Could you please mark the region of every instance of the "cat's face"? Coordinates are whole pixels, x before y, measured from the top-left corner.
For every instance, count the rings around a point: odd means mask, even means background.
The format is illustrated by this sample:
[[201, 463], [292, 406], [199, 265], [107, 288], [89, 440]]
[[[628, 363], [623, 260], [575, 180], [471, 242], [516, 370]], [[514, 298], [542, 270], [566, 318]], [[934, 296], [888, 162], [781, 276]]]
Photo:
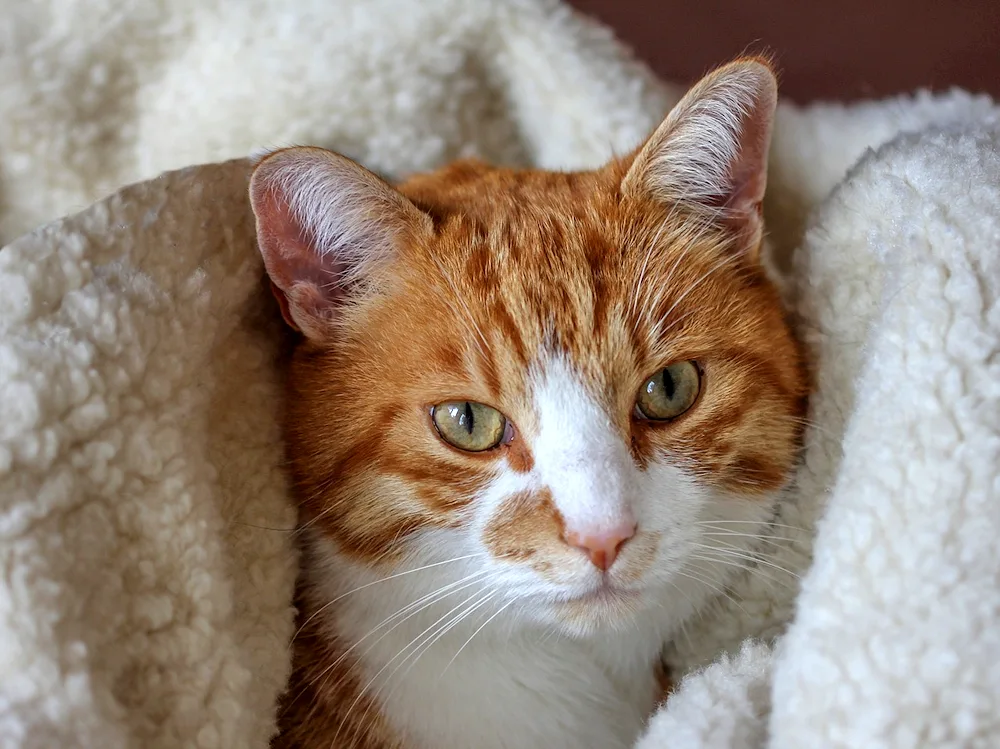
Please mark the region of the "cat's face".
[[[425, 592], [460, 578], [488, 582], [495, 610], [576, 632], [627, 624], [642, 612], [664, 607], [687, 613], [749, 559], [748, 542], [768, 514], [795, 461], [805, 390], [802, 361], [774, 291], [758, 262], [763, 165], [773, 99], [757, 66], [732, 82], [748, 94], [725, 176], [747, 174], [705, 196], [712, 166], [687, 159], [684, 127], [709, 126], [684, 121], [711, 110], [683, 103], [638, 154], [593, 172], [570, 174], [501, 170], [464, 162], [392, 189], [344, 158], [313, 149], [287, 150], [265, 160], [255, 176], [254, 202], [265, 258], [288, 320], [306, 335], [293, 364], [288, 409], [289, 455], [305, 522], [342, 562], [388, 575], [432, 564]], [[706, 174], [701, 183], [684, 177], [694, 167]]]

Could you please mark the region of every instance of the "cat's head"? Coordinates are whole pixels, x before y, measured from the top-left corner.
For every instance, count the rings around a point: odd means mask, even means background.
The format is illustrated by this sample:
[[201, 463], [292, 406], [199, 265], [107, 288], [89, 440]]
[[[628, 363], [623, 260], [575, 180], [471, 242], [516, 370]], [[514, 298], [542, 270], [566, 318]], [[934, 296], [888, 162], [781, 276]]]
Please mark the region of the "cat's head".
[[806, 389], [803, 364], [775, 291], [760, 265], [761, 208], [777, 86], [771, 70], [759, 60], [740, 60], [701, 80], [636, 152], [594, 171], [574, 173], [497, 169], [467, 161], [393, 187], [347, 158], [316, 148], [277, 151], [259, 163], [250, 186], [261, 251], [285, 318], [302, 335], [291, 373], [287, 428], [288, 450], [303, 520], [341, 564], [389, 575], [431, 564], [437, 583], [475, 574], [515, 614], [580, 632], [604, 623], [619, 624], [652, 607], [687, 613], [749, 559], [748, 543], [767, 518], [795, 460]]

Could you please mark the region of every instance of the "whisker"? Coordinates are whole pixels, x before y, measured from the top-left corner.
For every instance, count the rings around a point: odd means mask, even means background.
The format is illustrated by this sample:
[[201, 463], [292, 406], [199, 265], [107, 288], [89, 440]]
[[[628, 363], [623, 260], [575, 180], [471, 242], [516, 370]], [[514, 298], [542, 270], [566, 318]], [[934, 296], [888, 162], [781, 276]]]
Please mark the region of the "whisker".
[[[295, 532], [296, 534], [300, 534], [308, 529], [320, 521], [334, 511], [334, 507], [331, 505], [306, 522], [299, 525]], [[327, 481], [323, 482], [320, 486], [320, 491], [329, 490], [336, 478], [332, 477]]]
[[472, 586], [494, 577], [496, 573], [488, 574], [484, 571], [479, 571], [457, 581], [451, 583], [423, 596], [419, 599], [404, 606], [394, 613], [386, 618], [352, 645], [345, 653], [341, 655], [337, 662], [341, 660], [354, 648], [383, 627], [402, 617], [369, 646], [362, 655], [362, 658], [371, 652], [373, 648], [387, 636], [401, 625], [449, 596], [467, 589]]
[[691, 606], [692, 611], [694, 611], [698, 608], [695, 604], [693, 600], [683, 589], [671, 580], [666, 581], [681, 595], [684, 597], [684, 598]]
[[741, 610], [748, 618], [750, 615], [742, 605], [735, 599], [731, 593], [714, 582], [708, 579], [693, 574], [693, 568], [689, 566], [684, 570], [678, 570], [676, 573], [708, 587], [717, 594], [725, 597]]
[[679, 296], [674, 302], [670, 308], [661, 318], [667, 319], [682, 301], [712, 275], [730, 265], [740, 262], [740, 256], [736, 253], [725, 257], [714, 265], [700, 277]]
[[[371, 644], [360, 657], [364, 659], [381, 641], [405, 622], [417, 615], [436, 603], [453, 594], [462, 591], [483, 580], [484, 571], [480, 571], [438, 589], [403, 607], [393, 614], [386, 618], [348, 648], [310, 682], [309, 686], [313, 686], [323, 679], [355, 649], [371, 636], [397, 618], [402, 617]], [[488, 575], [485, 579], [489, 579], [492, 575]]]
[[479, 609], [493, 599], [497, 593], [497, 590], [492, 590], [469, 607], [461, 612], [443, 626], [434, 637], [415, 657], [408, 668], [400, 677], [400, 682], [404, 679], [420, 657], [444, 636], [451, 631], [478, 609]]
[[[368, 693], [372, 686], [376, 682], [383, 672], [414, 645], [418, 648], [428, 633], [439, 625], [441, 621], [450, 615], [458, 608], [464, 605], [473, 598], [481, 594], [481, 590], [477, 592], [444, 614], [415, 637], [383, 665], [359, 692], [342, 719], [334, 738], [334, 746], [344, 725], [362, 697]], [[381, 691], [381, 687], [372, 698], [372, 704]], [[402, 664], [402, 662], [390, 674], [390, 679]], [[367, 712], [362, 717], [362, 721], [365, 716]]]
[[667, 318], [664, 317], [657, 321], [652, 334], [652, 338], [655, 340], [660, 340], [671, 330], [676, 327], [685, 320], [697, 312], [697, 310], [692, 310], [677, 318], [677, 319], [661, 331], [660, 327]]
[[454, 662], [458, 656], [473, 639], [491, 622], [505, 610], [514, 603], [516, 599], [512, 599], [505, 604], [492, 615], [478, 628], [472, 634], [458, 650], [446, 666], [442, 676]]
[[[644, 295], [644, 302], [648, 309], [654, 309], [659, 306], [658, 303], [666, 289], [669, 289], [671, 283], [678, 268], [686, 257], [690, 253], [696, 242], [696, 238], [689, 238], [680, 251], [675, 261], [668, 271], [664, 283], [658, 285], [658, 293], [655, 301], [651, 301], [649, 297], [650, 293], [649, 289], [643, 289]], [[675, 209], [672, 208], [671, 213], [666, 220], [664, 225], [669, 223]], [[667, 317], [664, 315], [657, 324]]]
[[758, 576], [770, 583], [784, 587], [790, 590], [795, 590], [796, 586], [791, 582], [787, 580], [781, 580], [759, 567], [746, 564], [741, 564], [722, 557], [714, 557], [707, 555], [702, 555], [694, 554], [691, 559], [720, 564], [728, 568]]
[[770, 539], [785, 541], [791, 541], [789, 537], [785, 536], [762, 534], [746, 533], [728, 531], [714, 531], [702, 532], [702, 536], [713, 537], [717, 536], [722, 537], [733, 537], [765, 540]]
[[290, 528], [282, 528], [259, 525], [239, 520], [232, 520], [230, 525], [237, 525], [262, 530], [286, 533], [295, 533], [299, 530], [297, 526]]
[[724, 548], [700, 544], [695, 544], [695, 547], [717, 553], [723, 554], [747, 561], [767, 566], [797, 579], [801, 579], [800, 575], [780, 565], [757, 556], [738, 549], [736, 547]]
[[[687, 627], [687, 621], [681, 621], [679, 625], [681, 635], [687, 640], [689, 650], [693, 648], [693, 642]], [[675, 583], [671, 582], [671, 585], [680, 592], [684, 592]], [[692, 602], [692, 609], [695, 610], [696, 608]], [[661, 654], [661, 660], [663, 659], [662, 652]], [[689, 596], [688, 599], [690, 601]]]
[[339, 601], [348, 596], [378, 584], [429, 569], [460, 561], [483, 556], [485, 553], [475, 553], [437, 562], [390, 575], [375, 581], [370, 582], [355, 588], [334, 598], [322, 606], [307, 619], [298, 629], [292, 639], [294, 641], [301, 633], [304, 628], [327, 609]]
[[809, 418], [784, 415], [779, 415], [768, 417], [801, 425], [807, 428], [807, 430], [813, 431], [826, 437], [833, 441], [838, 442], [843, 440], [843, 434], [839, 434]]
[[[396, 688], [402, 683], [419, 660], [430, 648], [478, 609], [491, 600], [497, 591], [491, 590], [443, 624], [433, 633], [421, 643], [395, 667], [373, 697], [372, 702], [378, 701], [386, 684], [393, 680], [398, 670], [409, 662], [405, 670], [392, 685], [385, 699], [390, 699]], [[480, 590], [452, 609], [427, 629], [432, 628], [444, 618], [473, 599], [482, 594]], [[370, 709], [371, 704], [359, 721], [359, 725], [363, 725]]]
[[[655, 236], [648, 246], [637, 282], [636, 287], [629, 305], [629, 314], [634, 317], [636, 314], [636, 308], [638, 304], [639, 295], [644, 291], [643, 287], [643, 283], [649, 262], [654, 252], [657, 248], [664, 232], [669, 224], [669, 220], [662, 223]], [[638, 320], [633, 327], [635, 332]]]
[[696, 525], [707, 526], [737, 524], [749, 524], [763, 527], [782, 528], [808, 533], [811, 531], [804, 527], [773, 522], [768, 520], [759, 521], [755, 520], [700, 520], [695, 522]]
[[[489, 344], [487, 340], [466, 303], [462, 294], [460, 294], [453, 280], [450, 275], [436, 256], [432, 258], [442, 277], [448, 285], [452, 293], [453, 298], [461, 305], [465, 313], [464, 317], [458, 316], [471, 325], [475, 333], [476, 343], [478, 349], [483, 358], [487, 358], [485, 348], [489, 348]], [[449, 306], [451, 306], [451, 300], [448, 300]]]

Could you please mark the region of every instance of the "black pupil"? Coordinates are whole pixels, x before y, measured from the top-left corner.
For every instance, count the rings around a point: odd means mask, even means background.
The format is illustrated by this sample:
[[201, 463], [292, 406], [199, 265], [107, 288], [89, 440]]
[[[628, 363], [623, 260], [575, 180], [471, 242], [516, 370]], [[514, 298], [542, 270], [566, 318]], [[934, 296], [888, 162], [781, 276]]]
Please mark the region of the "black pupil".
[[675, 393], [675, 383], [673, 378], [668, 369], [664, 369], [662, 375], [662, 382], [665, 395], [668, 400], [672, 400]]
[[460, 425], [464, 427], [469, 435], [473, 434], [474, 422], [473, 411], [472, 411], [470, 402], [464, 402], [464, 412], [460, 417], [459, 421]]

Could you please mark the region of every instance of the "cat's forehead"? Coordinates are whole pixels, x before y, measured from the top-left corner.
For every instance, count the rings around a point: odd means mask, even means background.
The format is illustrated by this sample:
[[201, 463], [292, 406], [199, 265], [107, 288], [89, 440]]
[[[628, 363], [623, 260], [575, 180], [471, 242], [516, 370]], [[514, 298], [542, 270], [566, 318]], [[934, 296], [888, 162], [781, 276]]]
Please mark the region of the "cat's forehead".
[[417, 295], [427, 295], [421, 309], [435, 309], [435, 325], [417, 333], [449, 347], [458, 339], [482, 361], [471, 369], [502, 390], [501, 383], [523, 382], [523, 376], [549, 356], [564, 356], [594, 392], [607, 393], [613, 383], [630, 383], [636, 375], [692, 342], [683, 319], [671, 329], [670, 340], [662, 340], [662, 319], [694, 311], [702, 333], [725, 321], [706, 318], [735, 287], [722, 268], [712, 268], [719, 258], [710, 246], [711, 238], [694, 240], [683, 232], [683, 218], [653, 206], [625, 202], [617, 191], [620, 177], [613, 168], [591, 173], [557, 173], [497, 169], [466, 162], [402, 185], [400, 190], [435, 221], [434, 237], [409, 253], [411, 283], [405, 292], [409, 307]]
[[[587, 172], [560, 172], [497, 168], [469, 160], [414, 178], [399, 186], [400, 191], [432, 219], [435, 229], [432, 237], [418, 246], [418, 252], [435, 267], [442, 264], [451, 267], [456, 283], [473, 282], [490, 271], [502, 277], [551, 285], [564, 278], [588, 275], [606, 283], [621, 282], [633, 283], [643, 261], [661, 260], [646, 264], [644, 278], [653, 279], [666, 269], [662, 261], [672, 254], [683, 252], [692, 239], [690, 217], [676, 207], [657, 201], [623, 197], [620, 183], [627, 164], [614, 162], [599, 170]], [[695, 241], [709, 246], [715, 241], [709, 232], [700, 232]], [[688, 258], [688, 264], [697, 266], [699, 258], [697, 253]], [[613, 287], [601, 290], [614, 293]]]
[[501, 295], [522, 313], [538, 307], [555, 314], [562, 308], [600, 304], [621, 294], [636, 265], [636, 256], [652, 236], [656, 219], [634, 205], [625, 205], [618, 192], [620, 177], [608, 168], [597, 172], [566, 173], [492, 168], [475, 162], [462, 163], [403, 184], [401, 191], [434, 220], [434, 235], [414, 249], [412, 260], [421, 274], [448, 274], [448, 290], [476, 299], [495, 300]]
[[579, 202], [592, 199], [602, 193], [617, 194], [623, 168], [613, 163], [599, 170], [566, 172], [507, 168], [492, 166], [476, 160], [466, 160], [453, 163], [437, 171], [417, 175], [398, 185], [399, 191], [419, 206], [433, 214], [440, 210], [481, 213], [489, 212], [492, 207], [504, 212], [520, 205], [526, 208], [541, 206], [535, 200], [545, 200], [545, 207], [568, 206], [567, 201]]

